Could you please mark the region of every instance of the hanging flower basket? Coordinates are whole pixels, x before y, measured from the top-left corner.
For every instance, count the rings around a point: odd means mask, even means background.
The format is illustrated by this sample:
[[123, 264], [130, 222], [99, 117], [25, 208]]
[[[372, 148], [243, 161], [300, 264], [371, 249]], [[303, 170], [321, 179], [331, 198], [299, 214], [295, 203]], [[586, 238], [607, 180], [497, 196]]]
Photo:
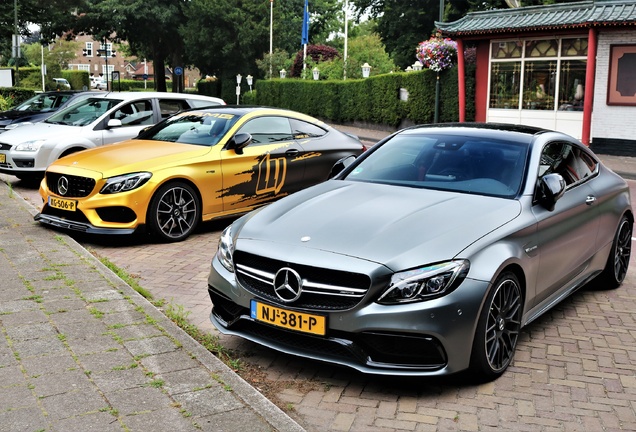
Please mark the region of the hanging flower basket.
[[439, 72], [451, 67], [456, 60], [457, 56], [457, 43], [449, 38], [442, 38], [439, 34], [431, 37], [429, 40], [419, 43], [416, 49], [416, 56], [422, 65], [427, 68], [436, 72]]

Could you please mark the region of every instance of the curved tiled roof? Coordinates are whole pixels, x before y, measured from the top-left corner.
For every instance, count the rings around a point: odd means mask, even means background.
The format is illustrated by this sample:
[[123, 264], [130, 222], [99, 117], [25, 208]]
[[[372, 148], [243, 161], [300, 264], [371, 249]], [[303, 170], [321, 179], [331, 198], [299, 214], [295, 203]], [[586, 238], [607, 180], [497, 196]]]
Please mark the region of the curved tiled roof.
[[501, 9], [469, 13], [461, 19], [450, 23], [436, 22], [436, 27], [446, 36], [457, 36], [540, 30], [557, 29], [611, 25], [615, 26], [636, 25], [636, 0], [590, 0], [584, 1], [544, 6], [535, 6], [519, 8]]

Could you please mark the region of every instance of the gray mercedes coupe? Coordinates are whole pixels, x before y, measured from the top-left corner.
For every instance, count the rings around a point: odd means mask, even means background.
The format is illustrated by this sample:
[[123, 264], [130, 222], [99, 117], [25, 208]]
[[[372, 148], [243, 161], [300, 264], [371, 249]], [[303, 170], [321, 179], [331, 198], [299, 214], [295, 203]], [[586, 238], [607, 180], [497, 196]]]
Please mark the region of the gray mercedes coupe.
[[499, 377], [512, 362], [521, 329], [588, 282], [598, 289], [616, 289], [626, 277], [630, 257], [633, 220], [628, 185], [579, 141], [562, 133], [523, 126], [475, 123], [409, 127], [383, 140], [352, 163], [340, 162], [332, 179], [297, 193], [239, 218], [223, 232], [207, 283], [212, 303], [211, 321], [222, 333], [236, 335], [286, 353], [351, 367], [365, 373], [386, 375], [437, 376], [467, 370], [484, 381]]

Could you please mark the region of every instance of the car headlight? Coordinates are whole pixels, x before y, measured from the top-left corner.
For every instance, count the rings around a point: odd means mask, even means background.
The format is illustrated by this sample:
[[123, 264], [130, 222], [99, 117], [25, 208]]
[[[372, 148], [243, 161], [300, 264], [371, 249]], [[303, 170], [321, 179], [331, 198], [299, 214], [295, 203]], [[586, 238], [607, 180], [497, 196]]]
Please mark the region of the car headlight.
[[388, 288], [381, 296], [378, 300], [378, 303], [385, 304], [397, 304], [424, 301], [447, 294], [456, 288], [467, 275], [470, 265], [467, 260], [457, 260], [434, 264], [394, 274], [391, 278], [390, 284]]
[[106, 183], [100, 191], [101, 194], [111, 194], [128, 191], [141, 187], [144, 184], [152, 177], [152, 174], [148, 172], [140, 172], [113, 177], [106, 180]]
[[231, 233], [231, 226], [228, 226], [223, 232], [220, 238], [216, 255], [217, 258], [224, 268], [233, 273], [234, 272], [233, 263], [233, 259], [232, 255], [234, 250], [234, 244], [233, 239]]
[[39, 150], [42, 145], [46, 140], [44, 139], [41, 139], [37, 140], [27, 141], [19, 144], [13, 149], [16, 151], [34, 152]]

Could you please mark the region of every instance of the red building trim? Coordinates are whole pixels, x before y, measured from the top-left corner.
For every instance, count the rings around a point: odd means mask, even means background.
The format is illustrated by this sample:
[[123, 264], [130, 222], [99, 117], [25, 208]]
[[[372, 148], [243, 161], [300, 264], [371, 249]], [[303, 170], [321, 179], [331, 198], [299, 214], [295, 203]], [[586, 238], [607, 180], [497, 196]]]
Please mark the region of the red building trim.
[[584, 98], [582, 131], [581, 140], [585, 145], [590, 146], [590, 141], [592, 116], [594, 87], [595, 79], [596, 61], [597, 47], [598, 41], [596, 28], [590, 26], [588, 33], [588, 51], [587, 58], [585, 87], [586, 97]]
[[465, 122], [466, 93], [465, 88], [465, 67], [464, 50], [463, 41], [459, 38], [457, 41], [458, 65], [458, 85], [459, 117], [459, 122]]

